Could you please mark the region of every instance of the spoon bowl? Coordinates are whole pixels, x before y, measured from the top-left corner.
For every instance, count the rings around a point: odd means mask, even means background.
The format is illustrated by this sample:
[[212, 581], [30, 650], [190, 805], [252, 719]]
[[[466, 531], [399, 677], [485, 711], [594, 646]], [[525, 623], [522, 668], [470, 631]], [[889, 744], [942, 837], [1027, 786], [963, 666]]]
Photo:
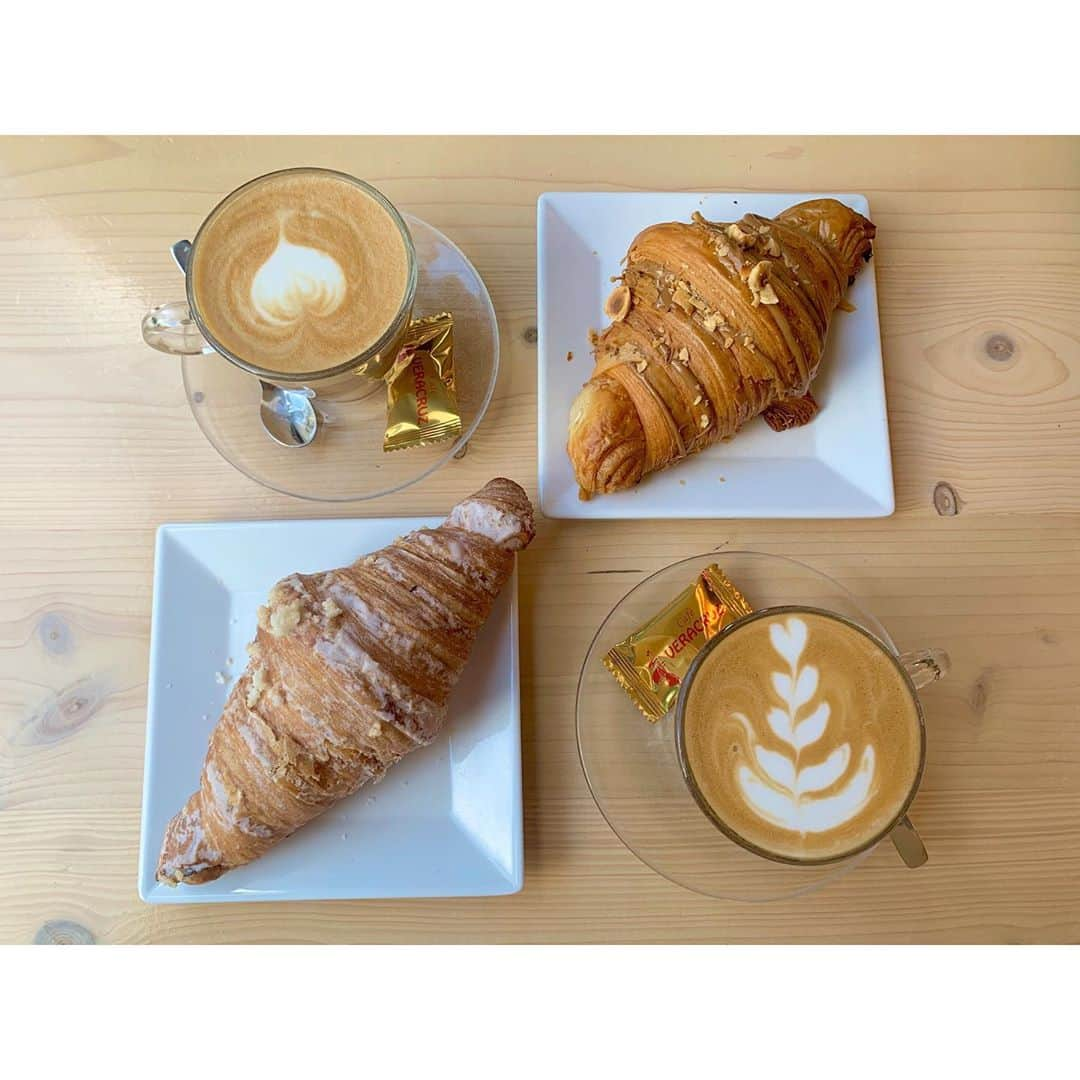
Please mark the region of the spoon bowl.
[[288, 448], [308, 446], [314, 439], [318, 431], [318, 417], [311, 400], [315, 392], [307, 388], [297, 389], [286, 389], [260, 380], [261, 395], [260, 418], [265, 431], [277, 443]]

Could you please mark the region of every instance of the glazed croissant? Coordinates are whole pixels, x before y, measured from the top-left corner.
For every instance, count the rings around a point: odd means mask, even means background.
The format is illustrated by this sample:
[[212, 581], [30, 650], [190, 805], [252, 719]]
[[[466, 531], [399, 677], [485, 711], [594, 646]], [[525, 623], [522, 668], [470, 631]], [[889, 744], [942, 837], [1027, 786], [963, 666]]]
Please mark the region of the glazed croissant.
[[533, 510], [523, 489], [502, 477], [454, 507], [441, 527], [415, 531], [346, 567], [312, 575], [293, 575], [276, 584], [258, 615], [258, 635], [249, 647], [250, 663], [233, 688], [210, 740], [198, 790], [168, 825], [157, 869], [158, 880], [199, 885], [250, 861], [365, 783], [376, 781], [405, 754], [434, 740], [445, 722], [447, 698], [466, 663], [476, 637], [513, 568], [516, 552], [533, 539]]
[[733, 434], [758, 413], [777, 431], [808, 422], [818, 409], [808, 390], [820, 363], [830, 317], [863, 262], [871, 257], [875, 225], [836, 200], [820, 199], [797, 204], [771, 219], [748, 213], [737, 223], [711, 223], [695, 213], [692, 223], [664, 223], [644, 229], [631, 244], [620, 281], [604, 309], [613, 322], [595, 340], [595, 371], [571, 407], [568, 450], [583, 498], [633, 487], [644, 477]]

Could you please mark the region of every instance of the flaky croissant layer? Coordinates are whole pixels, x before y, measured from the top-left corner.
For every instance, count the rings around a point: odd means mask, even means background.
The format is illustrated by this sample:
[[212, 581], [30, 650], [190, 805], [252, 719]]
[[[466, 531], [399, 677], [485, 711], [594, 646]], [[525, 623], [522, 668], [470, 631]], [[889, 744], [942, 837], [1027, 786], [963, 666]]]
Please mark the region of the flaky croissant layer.
[[502, 477], [455, 506], [441, 527], [417, 530], [346, 567], [311, 575], [295, 574], [276, 584], [259, 612], [257, 636], [249, 647], [250, 662], [231, 692], [211, 738], [198, 790], [168, 825], [157, 869], [158, 880], [199, 885], [250, 861], [362, 785], [379, 779], [404, 755], [436, 738], [446, 719], [446, 703], [497, 596], [513, 570], [515, 552], [532, 541], [533, 511], [524, 490]]
[[612, 322], [595, 340], [595, 371], [571, 406], [568, 450], [583, 497], [630, 488], [647, 475], [734, 434], [746, 421], [762, 413], [775, 429], [804, 424], [817, 409], [808, 392], [820, 362], [830, 319], [862, 263], [870, 258], [875, 226], [837, 200], [821, 199], [797, 204], [772, 219], [750, 213], [735, 223], [709, 222], [697, 214], [691, 223], [664, 223], [645, 229], [631, 244], [621, 281], [605, 307]]

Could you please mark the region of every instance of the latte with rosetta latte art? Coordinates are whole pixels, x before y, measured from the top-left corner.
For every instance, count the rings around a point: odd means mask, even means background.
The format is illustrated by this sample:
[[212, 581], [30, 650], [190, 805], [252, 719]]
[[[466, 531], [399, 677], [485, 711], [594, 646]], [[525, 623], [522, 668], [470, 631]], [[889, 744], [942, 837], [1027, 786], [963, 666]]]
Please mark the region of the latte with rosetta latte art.
[[818, 862], [857, 852], [887, 831], [902, 812], [920, 776], [924, 734], [913, 691], [897, 663], [873, 637], [843, 620], [818, 611], [787, 609], [752, 617], [721, 636], [701, 658], [687, 688], [682, 706], [680, 739], [684, 767], [700, 801], [728, 833], [762, 854], [787, 861]]
[[264, 370], [295, 376], [328, 370], [349, 362], [377, 343], [401, 315], [408, 293], [411, 261], [400, 220], [370, 189], [340, 174], [320, 169], [297, 169], [266, 175], [237, 190], [213, 211], [196, 238], [190, 267], [192, 299], [208, 335], [235, 357]]

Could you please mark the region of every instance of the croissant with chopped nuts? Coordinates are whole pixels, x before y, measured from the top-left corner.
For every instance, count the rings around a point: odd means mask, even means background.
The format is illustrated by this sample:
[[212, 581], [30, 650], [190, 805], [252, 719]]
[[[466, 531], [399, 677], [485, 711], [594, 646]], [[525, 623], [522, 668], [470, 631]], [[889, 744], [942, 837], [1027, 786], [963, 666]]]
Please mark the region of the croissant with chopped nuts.
[[465, 666], [476, 637], [513, 568], [515, 556], [533, 537], [533, 510], [523, 489], [501, 477], [455, 506], [439, 528], [417, 530], [346, 567], [312, 575], [293, 575], [276, 584], [259, 612], [257, 637], [249, 647], [250, 662], [232, 690], [210, 740], [198, 790], [168, 825], [157, 869], [159, 881], [200, 885], [254, 859], [362, 785], [379, 780], [404, 755], [436, 738], [447, 717], [447, 697]]
[[830, 318], [862, 263], [871, 257], [875, 225], [835, 199], [817, 199], [793, 206], [772, 219], [749, 213], [736, 223], [709, 222], [696, 213], [691, 223], [665, 223], [646, 228], [632, 242], [620, 282], [604, 308], [612, 323], [595, 340], [596, 369], [571, 407], [568, 450], [583, 498], [633, 487], [645, 476], [732, 435], [748, 420], [760, 414], [777, 431], [809, 422], [818, 409], [808, 390], [819, 366]]

